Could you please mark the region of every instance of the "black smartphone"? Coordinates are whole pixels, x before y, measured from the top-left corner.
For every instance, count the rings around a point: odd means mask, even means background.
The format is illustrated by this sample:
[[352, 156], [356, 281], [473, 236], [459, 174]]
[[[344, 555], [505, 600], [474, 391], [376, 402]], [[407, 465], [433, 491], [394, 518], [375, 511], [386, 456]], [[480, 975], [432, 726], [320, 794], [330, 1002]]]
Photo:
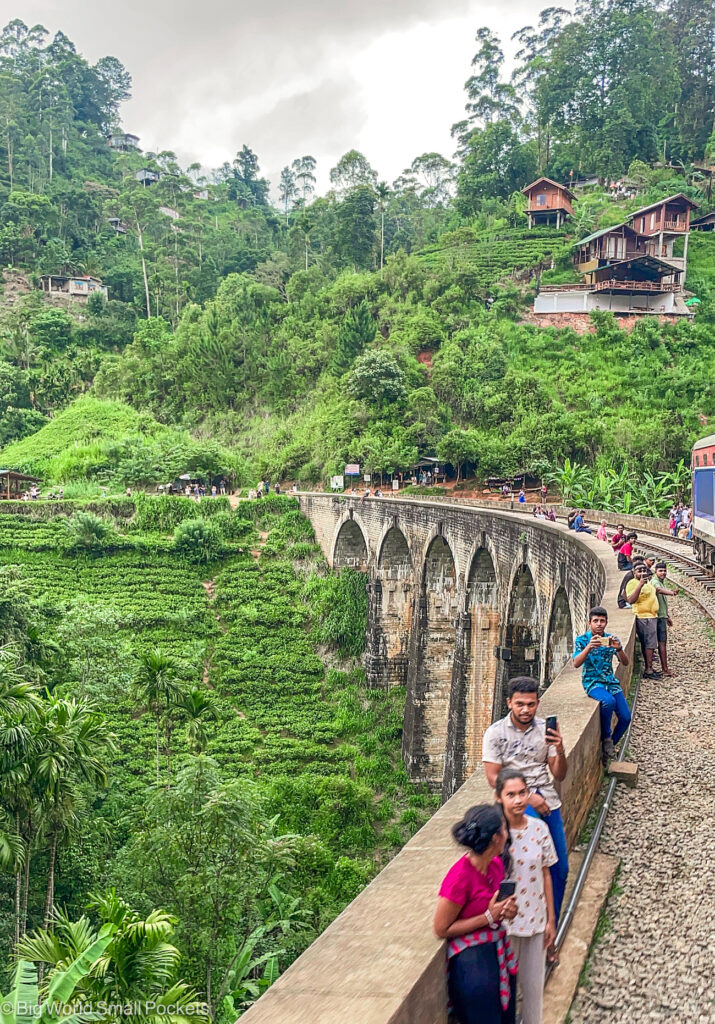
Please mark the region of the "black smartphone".
[[505, 880], [501, 882], [498, 892], [498, 901], [500, 902], [505, 900], [515, 894], [516, 884], [516, 880]]
[[557, 726], [557, 716], [553, 715], [546, 718], [546, 731], [552, 731], [556, 730]]

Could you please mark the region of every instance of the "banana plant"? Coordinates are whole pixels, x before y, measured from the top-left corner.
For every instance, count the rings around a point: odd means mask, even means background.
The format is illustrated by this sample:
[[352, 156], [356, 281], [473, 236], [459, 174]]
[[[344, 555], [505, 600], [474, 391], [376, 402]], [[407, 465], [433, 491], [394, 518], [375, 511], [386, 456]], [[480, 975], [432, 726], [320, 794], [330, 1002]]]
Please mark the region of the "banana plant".
[[45, 1000], [40, 1000], [37, 965], [27, 960], [19, 959], [14, 972], [12, 988], [8, 994], [0, 997], [0, 1024], [83, 1024], [104, 1019], [104, 1015], [97, 1011], [84, 1009], [81, 1004], [85, 994], [81, 991], [82, 984], [101, 959], [110, 943], [116, 929], [114, 925], [106, 924], [98, 934], [96, 940], [62, 970], [57, 970], [51, 975]]

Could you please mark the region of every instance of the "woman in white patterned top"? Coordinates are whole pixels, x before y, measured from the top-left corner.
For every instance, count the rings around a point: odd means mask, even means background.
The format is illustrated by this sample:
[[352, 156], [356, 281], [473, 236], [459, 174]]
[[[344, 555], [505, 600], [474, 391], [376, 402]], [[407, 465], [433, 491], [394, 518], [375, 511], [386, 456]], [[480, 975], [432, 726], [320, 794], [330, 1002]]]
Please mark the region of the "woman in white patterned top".
[[526, 815], [525, 811], [528, 804], [529, 790], [523, 773], [515, 769], [502, 769], [497, 776], [496, 793], [509, 827], [510, 843], [506, 857], [506, 877], [516, 882], [517, 915], [508, 923], [508, 933], [519, 962], [518, 982], [522, 998], [522, 1024], [541, 1024], [546, 950], [554, 942], [556, 929], [551, 875], [549, 869], [558, 858], [547, 826], [541, 819]]

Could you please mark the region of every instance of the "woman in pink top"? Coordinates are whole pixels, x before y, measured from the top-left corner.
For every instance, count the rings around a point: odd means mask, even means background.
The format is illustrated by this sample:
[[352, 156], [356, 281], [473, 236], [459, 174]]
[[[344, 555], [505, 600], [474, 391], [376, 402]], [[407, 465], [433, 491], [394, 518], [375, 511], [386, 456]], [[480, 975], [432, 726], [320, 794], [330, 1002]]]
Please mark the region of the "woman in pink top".
[[498, 889], [506, 874], [501, 858], [508, 838], [508, 832], [500, 805], [485, 804], [472, 807], [452, 829], [453, 837], [468, 850], [450, 869], [442, 883], [434, 919], [434, 930], [437, 936], [447, 940], [448, 986], [450, 1000], [460, 1024], [513, 1024], [515, 1017], [515, 992], [517, 965], [506, 933], [505, 922], [515, 917], [518, 908], [514, 897], [498, 900]]
[[608, 541], [607, 524], [606, 520], [601, 520], [599, 528], [596, 535], [597, 539], [603, 541]]

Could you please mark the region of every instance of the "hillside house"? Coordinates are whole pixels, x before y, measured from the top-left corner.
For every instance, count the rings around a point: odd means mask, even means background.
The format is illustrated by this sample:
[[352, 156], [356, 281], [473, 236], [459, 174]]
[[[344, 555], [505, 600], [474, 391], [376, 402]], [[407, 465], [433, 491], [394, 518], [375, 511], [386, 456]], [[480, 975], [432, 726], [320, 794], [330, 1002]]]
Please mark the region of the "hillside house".
[[558, 230], [563, 224], [567, 215], [573, 215], [573, 209], [572, 202], [575, 198], [574, 194], [567, 187], [543, 176], [523, 189], [522, 193], [527, 196], [528, 203], [526, 211], [530, 229], [536, 225], [554, 225]]
[[158, 172], [149, 168], [143, 168], [135, 172], [135, 177], [142, 185], [147, 186], [159, 181], [161, 176]]
[[113, 133], [108, 140], [108, 144], [113, 150], [121, 152], [139, 152], [139, 137], [130, 133]]
[[128, 226], [120, 217], [111, 217], [107, 218], [107, 222], [114, 230], [117, 235], [126, 234]]
[[715, 231], [715, 211], [714, 211], [695, 220], [691, 220], [690, 225], [691, 230], [705, 231], [706, 232]]
[[107, 298], [108, 291], [99, 278], [89, 276], [44, 275], [40, 279], [40, 288], [48, 294], [56, 295], [85, 300], [94, 292], [100, 292]]
[[638, 210], [622, 224], [597, 231], [576, 243], [573, 248], [573, 266], [583, 277], [583, 283], [543, 286], [535, 299], [534, 310], [535, 314], [582, 313], [597, 309], [629, 314], [650, 313], [693, 316], [695, 311], [686, 305], [683, 293], [687, 262], [687, 246], [690, 223], [690, 211], [698, 205], [681, 193]]

